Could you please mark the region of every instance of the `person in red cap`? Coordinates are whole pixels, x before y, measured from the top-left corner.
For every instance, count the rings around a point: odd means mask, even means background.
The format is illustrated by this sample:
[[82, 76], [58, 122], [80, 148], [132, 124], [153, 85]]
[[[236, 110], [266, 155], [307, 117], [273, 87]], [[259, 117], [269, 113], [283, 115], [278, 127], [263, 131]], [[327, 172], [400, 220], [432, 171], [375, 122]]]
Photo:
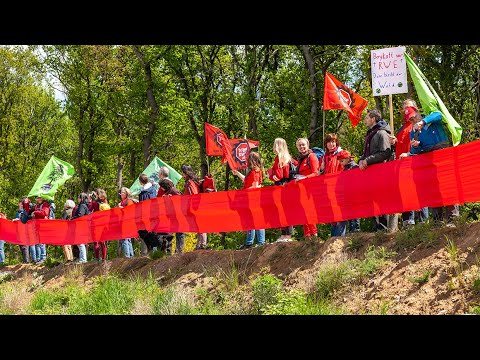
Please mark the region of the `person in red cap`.
[[[409, 98], [403, 101], [403, 113], [404, 123], [397, 133], [392, 144], [395, 146], [395, 158], [397, 159], [401, 158], [402, 154], [409, 152], [410, 146], [410, 133], [413, 128], [413, 122], [412, 120], [418, 110], [418, 107], [415, 100]], [[415, 225], [415, 214], [418, 214], [418, 221], [422, 223], [428, 221], [429, 214], [428, 213], [428, 206], [417, 211], [413, 210], [402, 213], [403, 224], [404, 228], [410, 226]]]
[[[408, 152], [400, 154], [399, 158], [401, 159], [409, 156], [418, 155], [445, 148], [450, 145], [449, 139], [442, 121], [444, 115], [439, 111], [434, 111], [426, 116], [420, 113], [418, 109], [409, 106], [409, 110], [406, 116], [413, 125], [410, 134], [410, 148]], [[445, 221], [448, 227], [455, 227], [453, 220], [459, 217], [459, 204], [442, 207], [432, 208], [432, 216], [435, 222], [440, 222]]]
[[403, 113], [404, 123], [395, 136], [392, 140], [392, 145], [395, 145], [395, 158], [398, 159], [402, 153], [408, 152], [410, 147], [410, 132], [412, 129], [413, 125], [410, 120], [411, 116], [415, 113], [418, 108], [416, 102], [412, 99], [406, 99], [403, 103], [403, 107], [402, 111]]

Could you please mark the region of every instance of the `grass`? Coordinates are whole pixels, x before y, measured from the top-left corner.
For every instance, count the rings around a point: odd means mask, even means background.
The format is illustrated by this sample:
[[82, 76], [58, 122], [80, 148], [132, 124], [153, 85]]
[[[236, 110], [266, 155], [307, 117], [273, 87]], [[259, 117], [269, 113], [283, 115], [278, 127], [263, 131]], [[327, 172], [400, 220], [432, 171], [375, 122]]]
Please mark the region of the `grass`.
[[459, 256], [459, 250], [454, 240], [450, 239], [447, 235], [444, 235], [446, 239], [446, 242], [445, 249], [447, 252], [450, 262], [456, 276], [458, 276], [463, 270], [463, 266]]
[[399, 232], [396, 237], [395, 244], [397, 249], [411, 249], [415, 248], [419, 246], [426, 248], [434, 246], [439, 243], [436, 234], [432, 230], [432, 225], [429, 223], [418, 223], [412, 227], [405, 230]]
[[351, 252], [356, 252], [362, 248], [364, 242], [360, 237], [356, 236], [353, 236], [349, 239], [346, 249]]
[[456, 226], [456, 230], [457, 236], [462, 237], [466, 235], [468, 231], [469, 225], [468, 213], [463, 213], [459, 216], [454, 218], [453, 222]]
[[267, 305], [263, 311], [264, 315], [339, 315], [344, 313], [343, 309], [336, 306], [324, 299], [318, 301], [313, 297], [300, 290], [296, 289], [288, 292], [280, 292], [276, 295], [276, 299], [275, 303]]
[[254, 312], [259, 314], [263, 313], [268, 306], [277, 303], [277, 295], [282, 291], [283, 285], [282, 281], [278, 278], [273, 275], [268, 274], [258, 276], [253, 282], [252, 285]]
[[431, 274], [431, 270], [425, 270], [422, 275], [415, 277], [410, 278], [410, 280], [413, 284], [414, 283], [421, 285], [427, 282], [428, 282], [429, 279]]
[[351, 259], [339, 264], [334, 264], [322, 267], [317, 276], [316, 285], [316, 290], [315, 294], [318, 299], [327, 299], [332, 298], [335, 292], [345, 287], [346, 285], [360, 281], [367, 277], [372, 275], [386, 264], [387, 259], [395, 255], [395, 252], [390, 252], [384, 247], [377, 247], [370, 245], [365, 252], [365, 257], [363, 260], [357, 259]]

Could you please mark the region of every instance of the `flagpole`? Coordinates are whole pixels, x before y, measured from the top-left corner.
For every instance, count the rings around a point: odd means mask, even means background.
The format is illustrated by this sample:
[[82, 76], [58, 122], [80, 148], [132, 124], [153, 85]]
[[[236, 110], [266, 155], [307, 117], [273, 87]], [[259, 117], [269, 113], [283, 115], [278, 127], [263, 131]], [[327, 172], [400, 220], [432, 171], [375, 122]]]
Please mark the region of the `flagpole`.
[[323, 106], [322, 105], [323, 117], [323, 137], [321, 143], [322, 144], [321, 147], [322, 147], [325, 140], [325, 110], [323, 110]]
[[209, 164], [208, 155], [206, 155], [207, 169], [207, 174], [210, 174]]
[[394, 131], [393, 112], [393, 105], [392, 94], [389, 94], [389, 100], [390, 116], [390, 120], [391, 132], [392, 134], [396, 133]]

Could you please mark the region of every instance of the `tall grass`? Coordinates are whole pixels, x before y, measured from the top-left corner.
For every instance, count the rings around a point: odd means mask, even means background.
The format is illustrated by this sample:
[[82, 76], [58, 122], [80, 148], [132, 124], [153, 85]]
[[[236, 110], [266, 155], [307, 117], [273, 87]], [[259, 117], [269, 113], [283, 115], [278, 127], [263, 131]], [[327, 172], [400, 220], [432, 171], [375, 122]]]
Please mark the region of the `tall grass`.
[[376, 247], [372, 245], [367, 248], [364, 260], [356, 259], [351, 259], [339, 264], [333, 264], [322, 267], [317, 276], [315, 296], [319, 300], [332, 298], [335, 292], [341, 289], [346, 285], [356, 282], [361, 281], [367, 277], [372, 275], [386, 264], [388, 258], [394, 255], [394, 252], [390, 252], [384, 247]]
[[431, 223], [418, 223], [412, 227], [402, 231], [398, 233], [396, 237], [395, 244], [397, 249], [411, 249], [415, 248], [419, 246], [426, 248], [434, 246], [438, 243], [438, 239], [435, 232], [433, 231]]

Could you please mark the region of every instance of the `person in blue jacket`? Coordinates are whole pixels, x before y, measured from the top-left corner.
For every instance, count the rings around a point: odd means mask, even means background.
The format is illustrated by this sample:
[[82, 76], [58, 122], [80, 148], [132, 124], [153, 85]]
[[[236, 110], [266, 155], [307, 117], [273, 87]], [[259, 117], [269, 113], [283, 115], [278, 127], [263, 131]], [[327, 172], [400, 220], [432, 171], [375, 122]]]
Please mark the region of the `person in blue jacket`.
[[[408, 156], [418, 155], [445, 148], [450, 146], [450, 142], [445, 129], [441, 112], [435, 111], [426, 116], [420, 112], [416, 107], [408, 107], [404, 110], [408, 120], [413, 122], [413, 127], [410, 133], [410, 152], [400, 154], [400, 159], [404, 158]], [[445, 221], [448, 227], [455, 227], [453, 220], [459, 216], [459, 204], [442, 207], [432, 208], [432, 214], [433, 220], [437, 222], [441, 221]]]

